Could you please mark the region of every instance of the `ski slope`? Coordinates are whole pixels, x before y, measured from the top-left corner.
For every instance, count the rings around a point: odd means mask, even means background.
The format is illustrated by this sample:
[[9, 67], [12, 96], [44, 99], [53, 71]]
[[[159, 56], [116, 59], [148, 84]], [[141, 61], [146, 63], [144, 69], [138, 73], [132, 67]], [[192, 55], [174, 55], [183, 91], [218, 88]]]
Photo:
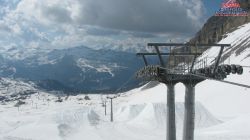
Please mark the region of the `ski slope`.
[[[198, 94], [197, 95], [197, 99], [204, 103], [209, 110], [213, 111], [214, 114], [221, 116], [233, 116], [241, 114], [245, 114], [250, 113], [250, 110], [245, 108], [245, 107], [250, 105], [249, 103], [250, 95], [250, 89], [234, 86], [226, 84], [213, 81], [206, 81], [198, 85], [197, 90]], [[226, 38], [219, 42], [221, 44], [231, 44], [232, 47], [224, 50], [223, 55], [230, 54], [230, 56], [221, 63], [225, 64], [239, 64], [243, 66], [247, 66], [249, 67], [244, 67], [244, 71], [243, 75], [231, 75], [225, 80], [243, 84], [250, 85], [250, 29], [250, 25], [249, 23], [242, 26], [238, 29], [231, 33], [227, 34]], [[219, 53], [219, 48], [213, 47], [205, 52], [200, 59], [207, 57], [213, 57]], [[215, 88], [209, 88], [213, 86]], [[206, 89], [206, 87], [210, 89]]]
[[[82, 139], [91, 140], [157, 140], [164, 140], [166, 137], [166, 97], [167, 88], [164, 84], [150, 83], [139, 88], [121, 94], [118, 98], [114, 99], [114, 123], [109, 122], [110, 116], [109, 101], [107, 104], [107, 116], [104, 115], [104, 109], [102, 105], [103, 98], [110, 95], [88, 95], [91, 100], [84, 100], [85, 95], [69, 96], [61, 96], [62, 102], [58, 102], [58, 95], [50, 94], [36, 89], [33, 84], [9, 79], [1, 79], [0, 96], [5, 97], [19, 99], [26, 90], [32, 90], [32, 94], [27, 95], [23, 101], [26, 103], [16, 108], [15, 106], [18, 100], [6, 102], [0, 102], [0, 140], [78, 140]], [[207, 80], [197, 85], [196, 90], [196, 106], [195, 129], [195, 140], [250, 140], [250, 89], [248, 89], [211, 80]], [[224, 54], [230, 52], [231, 56], [221, 63], [238, 64], [245, 66], [250, 66], [250, 47], [242, 49], [239, 45], [248, 46], [250, 42], [250, 24], [246, 24], [233, 32], [228, 34], [226, 38], [218, 43], [232, 43], [232, 48], [225, 50]], [[180, 83], [176, 85], [176, 107], [177, 139], [182, 140], [182, 129], [184, 109], [183, 105], [185, 89], [183, 84]], [[226, 80], [240, 83], [250, 85], [250, 69], [245, 67], [243, 75], [231, 75]], [[204, 53], [199, 59], [208, 56], [212, 56], [218, 53], [218, 49], [212, 48]]]

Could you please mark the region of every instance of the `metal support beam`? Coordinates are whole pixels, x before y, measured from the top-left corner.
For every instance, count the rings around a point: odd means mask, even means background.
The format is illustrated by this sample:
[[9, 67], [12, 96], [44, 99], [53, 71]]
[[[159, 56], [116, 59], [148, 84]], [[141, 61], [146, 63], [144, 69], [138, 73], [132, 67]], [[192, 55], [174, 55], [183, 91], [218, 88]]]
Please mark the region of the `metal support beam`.
[[142, 55], [145, 65], [146, 66], [148, 66], [148, 63], [146, 59], [145, 55]]
[[193, 59], [191, 67], [189, 72], [192, 73], [194, 67], [195, 61], [197, 57], [197, 55], [195, 55]]
[[106, 101], [104, 101], [105, 113], [105, 117], [107, 114], [107, 108], [106, 110], [107, 104], [106, 106]]
[[113, 122], [113, 99], [117, 97], [107, 97], [107, 99], [110, 99], [111, 106], [109, 107], [111, 107], [110, 112], [111, 110], [110, 117], [110, 121]]
[[113, 122], [113, 98], [111, 98], [111, 122]]
[[172, 84], [167, 84], [167, 121], [166, 119], [167, 123], [167, 140], [176, 140], [176, 129], [175, 112], [175, 90], [174, 88], [175, 84], [170, 83]]
[[177, 47], [184, 46], [194, 46], [209, 47], [219, 47], [224, 46], [225, 47], [229, 47], [232, 45], [228, 44], [196, 44], [182, 43], [148, 43], [148, 46], [164, 46], [168, 47], [173, 46], [179, 46]]
[[217, 69], [220, 62], [221, 57], [224, 49], [224, 46], [222, 46], [220, 50], [219, 54], [216, 60], [215, 65], [213, 72], [214, 73], [215, 73]]
[[[200, 55], [203, 53], [161, 53], [161, 55], [177, 56], [189, 56]], [[135, 55], [140, 56], [148, 56], [159, 55], [156, 53], [138, 53]]]
[[161, 66], [165, 68], [165, 64], [162, 57], [160, 52], [158, 46], [154, 46], [156, 50], [158, 56], [161, 64]]
[[187, 83], [185, 83], [186, 90], [185, 93], [185, 107], [184, 118], [183, 135], [183, 140], [194, 140], [194, 135], [195, 119], [195, 84], [194, 84], [191, 82]]

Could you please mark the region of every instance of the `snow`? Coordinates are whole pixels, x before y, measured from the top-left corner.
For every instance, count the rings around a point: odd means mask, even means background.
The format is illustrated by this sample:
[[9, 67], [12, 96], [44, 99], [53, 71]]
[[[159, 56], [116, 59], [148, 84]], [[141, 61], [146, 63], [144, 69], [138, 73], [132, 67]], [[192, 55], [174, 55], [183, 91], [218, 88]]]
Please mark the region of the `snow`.
[[[91, 100], [84, 100], [85, 95], [69, 96], [61, 96], [64, 102], [57, 102], [59, 95], [52, 94], [36, 89], [35, 85], [31, 83], [27, 83], [20, 80], [14, 80], [2, 78], [0, 81], [0, 95], [9, 98], [16, 96], [15, 100], [7, 102], [0, 102], [0, 140], [78, 140], [82, 139], [91, 140], [153, 140], [157, 139], [162, 140], [166, 138], [166, 97], [167, 87], [163, 84], [154, 84], [150, 83], [142, 87], [123, 93], [117, 98], [113, 100], [114, 104], [114, 122], [110, 123], [110, 102], [107, 103], [107, 110], [108, 114], [104, 116], [104, 109], [102, 106], [103, 98], [109, 95], [88, 95]], [[195, 140], [250, 140], [250, 89], [244, 88], [215, 81], [207, 80], [197, 85], [196, 90], [196, 95]], [[185, 88], [183, 84], [179, 83], [175, 86], [176, 94], [176, 107], [177, 139], [182, 139], [182, 132], [184, 108], [183, 102], [184, 98]], [[227, 38], [223, 39], [220, 43], [232, 43], [232, 49], [236, 47], [243, 40], [249, 40], [250, 24], [246, 24], [232, 33], [229, 33]], [[234, 63], [249, 66], [250, 60], [248, 56], [250, 52], [248, 47], [242, 53], [235, 55], [236, 48], [230, 57], [222, 63]], [[225, 80], [237, 82], [250, 85], [250, 69], [246, 67], [243, 75], [231, 75]], [[217, 53], [217, 48], [210, 48], [200, 59], [206, 56], [212, 56]], [[31, 91], [33, 92], [24, 99], [19, 99], [25, 91]], [[23, 100], [26, 104], [14, 107], [19, 100]]]
[[124, 68], [124, 67], [116, 65], [118, 64], [116, 63], [109, 63], [106, 65], [105, 65], [100, 62], [94, 62], [97, 64], [92, 64], [94, 63], [86, 59], [82, 58], [81, 58], [77, 60], [77, 66], [84, 72], [89, 69], [94, 70], [98, 72], [104, 73], [108, 73], [111, 77], [114, 77], [115, 76], [113, 71], [116, 71], [114, 70], [119, 69]]
[[[249, 106], [250, 93], [250, 89], [240, 87], [236, 86], [232, 86], [224, 83], [213, 81], [206, 81], [201, 83], [197, 87], [197, 99], [201, 102], [214, 114], [221, 117], [226, 116], [235, 116], [241, 114], [250, 113], [250, 110], [246, 109], [245, 106]], [[238, 29], [231, 33], [227, 34], [226, 38], [219, 42], [219, 44], [231, 44], [231, 48], [225, 49], [224, 54], [232, 50], [230, 57], [225, 60], [222, 64], [239, 64], [242, 66], [250, 66], [250, 47], [247, 48], [239, 54], [235, 54], [239, 48], [237, 48], [239, 44], [248, 44], [249, 46], [250, 40], [250, 23], [249, 23], [242, 26]], [[250, 85], [250, 67], [244, 67], [244, 71], [243, 75], [229, 75], [225, 80], [243, 84]], [[214, 47], [205, 52], [200, 58], [201, 59], [218, 55], [219, 49], [220, 48]], [[213, 86], [215, 88], [209, 88]]]

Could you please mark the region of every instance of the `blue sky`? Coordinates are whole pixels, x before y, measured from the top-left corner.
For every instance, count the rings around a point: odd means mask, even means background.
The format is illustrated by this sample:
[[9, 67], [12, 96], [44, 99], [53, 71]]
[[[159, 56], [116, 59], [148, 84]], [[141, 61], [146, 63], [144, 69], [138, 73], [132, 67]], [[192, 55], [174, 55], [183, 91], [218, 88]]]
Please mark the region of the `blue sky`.
[[221, 4], [223, 0], [203, 0], [204, 4], [206, 8], [207, 13], [206, 16], [210, 16], [214, 14], [220, 7]]
[[145, 44], [148, 42], [167, 42], [170, 40], [177, 42], [182, 42], [186, 41], [193, 36], [202, 26], [208, 18], [213, 15], [220, 6], [222, 0], [158, 0], [156, 1], [150, 0], [67, 0], [0, 0], [0, 46], [11, 46], [31, 49], [42, 48], [64, 48], [85, 45], [96, 48], [107, 48], [111, 47], [116, 48], [124, 46], [130, 47], [134, 47], [139, 44]]

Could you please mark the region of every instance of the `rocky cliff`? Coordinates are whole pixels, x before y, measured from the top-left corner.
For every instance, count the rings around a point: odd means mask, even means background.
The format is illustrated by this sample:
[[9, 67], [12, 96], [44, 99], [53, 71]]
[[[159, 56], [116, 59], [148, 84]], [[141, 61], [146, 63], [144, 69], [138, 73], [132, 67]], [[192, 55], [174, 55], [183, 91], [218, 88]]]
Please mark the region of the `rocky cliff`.
[[248, 16], [236, 17], [238, 16], [228, 17], [212, 16], [212, 17], [208, 19], [208, 20], [204, 25], [202, 29], [197, 33], [195, 37], [190, 40], [190, 43], [215, 43], [219, 41], [223, 38], [224, 38], [226, 33], [231, 32], [237, 28], [238, 27], [246, 23], [250, 22], [250, 0], [238, 0], [242, 8], [246, 9], [248, 12]]
[[[239, 3], [241, 7], [242, 8], [248, 12], [248, 16], [213, 16], [209, 18], [200, 31], [196, 33], [195, 37], [190, 40], [189, 43], [192, 44], [201, 44], [216, 43], [227, 37], [227, 33], [231, 33], [242, 25], [250, 22], [250, 0], [238, 0]], [[171, 51], [175, 52], [182, 51], [197, 52], [201, 53], [208, 49], [209, 48], [191, 46], [190, 48], [178, 48]], [[171, 65], [177, 65], [182, 62], [187, 61], [191, 62], [193, 60], [192, 59], [184, 57], [180, 57], [176, 58], [173, 56], [169, 58], [168, 63]], [[241, 50], [243, 50], [250, 46], [249, 45], [245, 46], [242, 46], [242, 44], [240, 44], [235, 48], [241, 48]], [[222, 59], [226, 59], [229, 55], [226, 54]]]

